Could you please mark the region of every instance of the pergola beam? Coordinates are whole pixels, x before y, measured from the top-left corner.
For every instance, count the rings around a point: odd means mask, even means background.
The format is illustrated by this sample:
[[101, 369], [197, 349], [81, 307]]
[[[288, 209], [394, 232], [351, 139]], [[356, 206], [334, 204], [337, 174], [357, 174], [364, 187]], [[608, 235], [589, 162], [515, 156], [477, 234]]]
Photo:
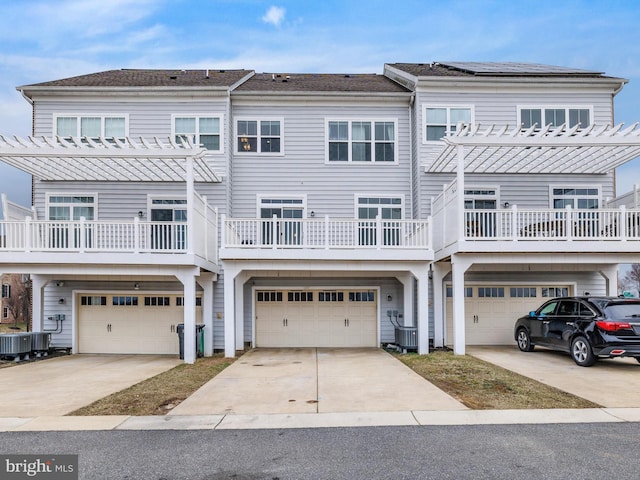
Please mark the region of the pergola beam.
[[443, 138], [444, 147], [426, 171], [430, 173], [452, 173], [456, 171], [458, 162], [456, 150], [458, 146], [465, 146], [465, 163], [464, 168], [466, 173], [528, 173], [561, 174], [581, 173], [586, 174], [600, 174], [607, 173], [640, 155], [640, 130], [637, 122], [623, 130], [623, 123], [612, 127], [608, 125], [592, 125], [584, 129], [577, 125], [570, 128], [565, 125], [557, 127], [547, 126], [536, 131], [535, 125], [525, 130], [520, 128], [510, 129], [506, 125], [498, 129], [493, 125], [483, 130], [477, 125], [460, 126], [453, 135]]
[[128, 137], [123, 139], [46, 137], [10, 138], [0, 135], [0, 160], [44, 181], [125, 181], [148, 182], [179, 182], [187, 180], [187, 158], [193, 159], [194, 180], [198, 182], [220, 183], [221, 179], [213, 170], [205, 158], [207, 151], [204, 147], [195, 145], [187, 138], [177, 142], [172, 138], [163, 141], [156, 137], [151, 140], [140, 138], [137, 142]]

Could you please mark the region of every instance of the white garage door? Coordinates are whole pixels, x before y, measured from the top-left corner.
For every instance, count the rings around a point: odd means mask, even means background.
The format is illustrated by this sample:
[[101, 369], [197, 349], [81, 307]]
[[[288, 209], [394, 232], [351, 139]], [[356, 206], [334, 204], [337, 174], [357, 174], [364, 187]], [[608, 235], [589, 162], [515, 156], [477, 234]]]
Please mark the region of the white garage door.
[[378, 343], [377, 298], [377, 291], [362, 289], [343, 289], [339, 290], [259, 290], [255, 292], [256, 346], [261, 347], [376, 347]]
[[[157, 294], [120, 294], [94, 295], [80, 294], [78, 298], [78, 348], [80, 353], [147, 354], [179, 354], [179, 344], [176, 325], [183, 322], [183, 297], [179, 295]], [[197, 299], [197, 322], [202, 323], [201, 299]]]
[[[569, 295], [570, 287], [566, 285], [554, 286], [517, 285], [513, 286], [490, 285], [465, 286], [465, 336], [467, 345], [514, 345], [513, 328], [516, 319], [539, 307], [545, 300], [558, 296]], [[453, 326], [451, 288], [447, 289], [447, 344], [451, 346], [453, 342]]]

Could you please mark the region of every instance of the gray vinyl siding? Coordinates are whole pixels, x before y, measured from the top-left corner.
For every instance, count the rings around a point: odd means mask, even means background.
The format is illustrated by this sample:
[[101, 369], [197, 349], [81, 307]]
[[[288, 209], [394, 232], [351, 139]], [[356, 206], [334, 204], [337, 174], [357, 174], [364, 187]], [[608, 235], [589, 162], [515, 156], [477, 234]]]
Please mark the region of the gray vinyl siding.
[[[403, 195], [405, 203], [405, 218], [411, 218], [410, 196], [411, 190], [409, 155], [410, 150], [408, 105], [400, 104], [396, 106], [369, 107], [356, 105], [340, 107], [319, 105], [274, 107], [236, 106], [233, 110], [233, 118], [283, 118], [282, 133], [283, 156], [234, 154], [232, 172], [233, 182], [233, 198], [232, 213], [234, 217], [254, 217], [259, 214], [256, 207], [257, 195], [307, 195], [307, 212], [313, 210], [317, 216], [354, 217], [354, 193], [373, 195]], [[325, 127], [327, 119], [347, 119], [358, 120], [397, 119], [398, 164], [384, 164], [379, 162], [326, 164], [325, 152], [326, 142]]]
[[[613, 174], [596, 175], [522, 174], [470, 174], [465, 176], [465, 183], [466, 187], [475, 186], [493, 187], [499, 189], [498, 208], [505, 202], [509, 202], [510, 206], [516, 205], [521, 208], [552, 208], [550, 193], [550, 186], [567, 188], [576, 186], [591, 187], [599, 187], [601, 192], [600, 201], [600, 207], [604, 208], [607, 197], [615, 197]], [[420, 174], [420, 185], [422, 193], [420, 199], [422, 211], [427, 215], [431, 213], [431, 200], [441, 193], [444, 185], [452, 182], [455, 178], [455, 174], [441, 174], [425, 173], [423, 168]]]
[[436, 143], [424, 143], [425, 128], [423, 114], [425, 105], [448, 106], [472, 106], [474, 110], [474, 123], [486, 127], [493, 125], [500, 126], [509, 125], [512, 129], [521, 123], [518, 117], [518, 108], [525, 106], [557, 106], [561, 107], [578, 106], [593, 107], [593, 114], [592, 123], [600, 125], [611, 124], [613, 117], [611, 95], [611, 90], [601, 89], [550, 88], [542, 90], [534, 87], [527, 92], [521, 87], [517, 92], [507, 87], [498, 88], [492, 92], [468, 90], [449, 91], [441, 89], [434, 89], [430, 91], [418, 90], [416, 97], [416, 103], [418, 107], [416, 121], [419, 128], [419, 134], [416, 139], [419, 145], [420, 157], [423, 165], [428, 165], [432, 162], [440, 148]]

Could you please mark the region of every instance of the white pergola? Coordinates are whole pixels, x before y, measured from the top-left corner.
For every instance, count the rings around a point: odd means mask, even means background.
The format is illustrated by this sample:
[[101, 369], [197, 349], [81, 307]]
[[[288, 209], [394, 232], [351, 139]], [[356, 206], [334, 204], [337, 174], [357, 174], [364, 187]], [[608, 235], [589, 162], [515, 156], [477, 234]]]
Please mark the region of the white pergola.
[[[134, 140], [128, 137], [123, 139], [46, 137], [10, 138], [0, 135], [0, 161], [13, 166], [43, 181], [121, 181], [144, 182], [181, 182], [188, 181], [219, 183], [221, 180], [204, 158], [207, 152], [205, 148], [194, 145], [188, 137], [178, 143], [172, 138], [163, 141], [158, 138]], [[189, 173], [192, 169], [191, 179]]]
[[[490, 126], [483, 129], [478, 125], [458, 125], [455, 134], [443, 138], [444, 146], [432, 162], [425, 167], [426, 173], [456, 173], [457, 192], [464, 192], [464, 174], [605, 174], [640, 156], [640, 130], [637, 122], [625, 129], [623, 123], [616, 126], [605, 125], [599, 126], [593, 125], [583, 129], [578, 125], [570, 128], [566, 126], [539, 128], [535, 125], [529, 129]], [[465, 329], [464, 276], [467, 269], [482, 256], [468, 257], [452, 254], [451, 265], [453, 295], [453, 335], [454, 353], [465, 354]], [[434, 277], [434, 294], [435, 298], [442, 298], [441, 283], [447, 271], [438, 265]], [[611, 290], [616, 284], [616, 265], [611, 264], [605, 267]], [[459, 212], [464, 211], [464, 195], [458, 194], [456, 207]], [[443, 316], [442, 306], [435, 305], [436, 315]], [[463, 229], [463, 217], [459, 216], [459, 232]], [[607, 264], [606, 259], [598, 258], [601, 264]], [[513, 261], [520, 261], [521, 257], [514, 256]]]
[[455, 134], [442, 138], [445, 145], [433, 162], [425, 168], [427, 173], [462, 173], [573, 174], [602, 174], [607, 173], [640, 155], [640, 130], [637, 122], [625, 129], [623, 123], [613, 127], [608, 125], [598, 126], [594, 125], [580, 130], [579, 125], [569, 128], [565, 125], [555, 127], [547, 126], [543, 128], [532, 127], [528, 129], [490, 126], [482, 129], [480, 125], [459, 126]]
[[[163, 142], [160, 138], [134, 140], [130, 138], [118, 139], [93, 138], [31, 137], [25, 138], [0, 136], [0, 161], [13, 166], [42, 181], [165, 182], [184, 182], [186, 186], [187, 211], [194, 212], [195, 182], [221, 183], [221, 179], [205, 158], [207, 149], [193, 144], [188, 137], [177, 143], [172, 137]], [[196, 326], [196, 282], [200, 283], [204, 291], [204, 307], [213, 310], [213, 285], [215, 274], [208, 272], [200, 272], [197, 266], [181, 268], [171, 268], [171, 272], [183, 285], [185, 338], [195, 338]], [[33, 271], [33, 305], [34, 317], [41, 320], [34, 322], [34, 331], [39, 331], [43, 314], [43, 289], [53, 275], [62, 272], [58, 266], [44, 265]], [[108, 274], [130, 275], [131, 270], [140, 276], [141, 267], [107, 267], [97, 266], [96, 271], [104, 271]], [[196, 358], [195, 342], [185, 342], [184, 351], [186, 363], [193, 363]], [[193, 245], [193, 215], [189, 212], [187, 219], [188, 244]], [[205, 353], [209, 355], [213, 352], [213, 342], [205, 342]]]

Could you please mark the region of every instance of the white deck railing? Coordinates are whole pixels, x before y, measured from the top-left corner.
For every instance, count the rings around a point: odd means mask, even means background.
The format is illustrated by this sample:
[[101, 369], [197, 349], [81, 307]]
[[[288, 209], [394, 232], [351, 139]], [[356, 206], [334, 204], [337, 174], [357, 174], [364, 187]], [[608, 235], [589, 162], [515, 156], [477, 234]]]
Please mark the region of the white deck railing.
[[313, 219], [287, 219], [277, 218], [267, 219], [245, 218], [223, 218], [223, 247], [252, 249], [257, 248], [338, 249], [354, 249], [358, 248], [425, 249], [430, 248], [431, 242], [430, 225], [428, 220], [368, 220], [335, 218]]
[[214, 262], [217, 257], [217, 215], [215, 211], [211, 212], [205, 209], [208, 215], [204, 220], [198, 219], [195, 223], [196, 227], [193, 250], [188, 247], [187, 222], [151, 222], [141, 221], [137, 218], [127, 221], [90, 221], [82, 219], [78, 221], [49, 221], [33, 220], [29, 217], [22, 221], [0, 221], [0, 252], [64, 252], [93, 253], [98, 252], [175, 254], [186, 253], [190, 251]]

